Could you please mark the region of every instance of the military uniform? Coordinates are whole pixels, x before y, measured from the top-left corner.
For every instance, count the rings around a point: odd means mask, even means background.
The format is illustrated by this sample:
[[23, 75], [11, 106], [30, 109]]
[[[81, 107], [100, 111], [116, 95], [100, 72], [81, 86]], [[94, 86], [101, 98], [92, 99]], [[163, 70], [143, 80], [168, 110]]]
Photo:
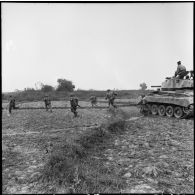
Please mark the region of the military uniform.
[[141, 98], [141, 100], [136, 104], [141, 106], [140, 109], [140, 113], [144, 114], [145, 115], [149, 114], [149, 110], [150, 111], [148, 104], [147, 106], [147, 102], [145, 98], [145, 95], [142, 95]]
[[114, 105], [114, 101], [117, 95], [117, 93], [109, 90], [107, 90], [107, 93], [105, 99], [108, 99], [108, 105], [110, 108], [110, 104], [111, 105], [116, 108], [118, 106]]
[[175, 73], [175, 78], [177, 75], [179, 79], [183, 79], [185, 75], [186, 77], [187, 74], [186, 67], [182, 65], [181, 66], [181, 62], [179, 60], [177, 69]]
[[194, 80], [194, 71], [190, 71], [190, 79]]
[[11, 98], [9, 102], [8, 109], [9, 114], [11, 114], [11, 110], [14, 109], [15, 109], [15, 99], [13, 98]]
[[71, 112], [73, 112], [73, 113], [76, 118], [78, 115], [77, 110], [76, 112], [78, 105], [79, 107], [78, 102], [78, 98], [74, 97], [76, 96], [71, 96], [70, 98]]
[[52, 110], [51, 102], [50, 98], [47, 96], [45, 96], [44, 101], [46, 110], [47, 112], [49, 108], [50, 112], [52, 112]]
[[97, 100], [96, 96], [91, 96], [90, 99], [92, 107], [97, 104]]

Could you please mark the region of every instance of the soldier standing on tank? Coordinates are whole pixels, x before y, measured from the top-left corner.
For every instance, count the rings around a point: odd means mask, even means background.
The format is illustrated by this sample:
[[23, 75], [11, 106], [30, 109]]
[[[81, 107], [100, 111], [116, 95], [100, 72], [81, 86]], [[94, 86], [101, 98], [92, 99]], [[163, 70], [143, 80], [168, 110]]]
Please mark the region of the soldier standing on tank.
[[76, 96], [72, 94], [71, 93], [70, 98], [71, 112], [73, 112], [75, 118], [76, 117], [78, 116], [78, 112], [76, 111], [78, 106], [79, 107], [80, 107], [78, 103], [78, 99], [79, 98], [75, 97]]
[[175, 77], [177, 77], [179, 79], [183, 79], [185, 75], [186, 77], [187, 73], [186, 68], [184, 65], [181, 65], [181, 61], [179, 61], [177, 62], [178, 66], [177, 69], [175, 73]]
[[117, 107], [114, 103], [114, 101], [117, 95], [117, 93], [112, 91], [109, 89], [108, 88], [107, 93], [105, 99], [107, 100], [108, 98], [108, 106], [109, 108], [111, 104], [114, 108], [118, 108]]
[[45, 108], [47, 112], [49, 108], [50, 112], [52, 112], [51, 100], [47, 94], [44, 98]]
[[90, 99], [92, 107], [97, 106], [97, 97], [95, 96], [91, 96]]

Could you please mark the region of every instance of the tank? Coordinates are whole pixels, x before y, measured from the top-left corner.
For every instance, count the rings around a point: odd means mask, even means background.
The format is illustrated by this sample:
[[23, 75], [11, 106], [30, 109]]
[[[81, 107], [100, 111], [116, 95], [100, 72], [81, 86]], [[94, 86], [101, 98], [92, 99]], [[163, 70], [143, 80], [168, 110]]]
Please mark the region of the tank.
[[194, 94], [193, 90], [194, 86], [194, 79], [188, 76], [183, 79], [179, 79], [176, 77], [170, 78], [172, 77], [167, 77], [165, 81], [163, 82], [161, 86], [150, 86], [153, 87], [158, 87], [157, 90], [150, 93], [145, 96], [144, 99], [148, 109], [151, 114], [170, 117], [183, 118], [193, 117], [194, 115]]

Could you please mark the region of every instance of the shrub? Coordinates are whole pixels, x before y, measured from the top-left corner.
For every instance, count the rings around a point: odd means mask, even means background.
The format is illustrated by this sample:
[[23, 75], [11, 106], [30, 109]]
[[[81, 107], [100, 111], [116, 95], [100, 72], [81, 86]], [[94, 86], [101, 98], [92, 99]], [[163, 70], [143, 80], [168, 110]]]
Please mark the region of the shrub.
[[59, 79], [57, 80], [58, 84], [58, 87], [57, 85], [56, 91], [61, 91], [72, 92], [74, 90], [75, 86], [76, 85], [73, 85], [72, 81], [71, 81], [64, 79]]
[[46, 92], [50, 92], [54, 90], [54, 88], [52, 86], [48, 85], [42, 85], [41, 90], [41, 91]]
[[147, 88], [147, 87], [146, 83], [142, 83], [140, 84], [141, 90], [146, 90]]

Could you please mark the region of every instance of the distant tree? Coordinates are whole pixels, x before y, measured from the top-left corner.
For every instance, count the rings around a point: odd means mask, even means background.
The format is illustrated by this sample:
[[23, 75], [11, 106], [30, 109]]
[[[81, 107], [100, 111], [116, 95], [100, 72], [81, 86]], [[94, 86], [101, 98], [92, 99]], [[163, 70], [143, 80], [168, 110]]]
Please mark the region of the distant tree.
[[71, 81], [64, 79], [59, 79], [57, 80], [58, 84], [58, 87], [57, 85], [56, 91], [63, 91], [70, 92], [74, 91], [75, 87], [75, 85], [73, 85], [72, 81]]
[[140, 84], [141, 90], [146, 90], [147, 88], [146, 82], [145, 84], [144, 82]]
[[43, 84], [41, 88], [41, 91], [46, 92], [50, 92], [54, 90], [54, 88], [53, 87], [49, 85], [45, 85]]

